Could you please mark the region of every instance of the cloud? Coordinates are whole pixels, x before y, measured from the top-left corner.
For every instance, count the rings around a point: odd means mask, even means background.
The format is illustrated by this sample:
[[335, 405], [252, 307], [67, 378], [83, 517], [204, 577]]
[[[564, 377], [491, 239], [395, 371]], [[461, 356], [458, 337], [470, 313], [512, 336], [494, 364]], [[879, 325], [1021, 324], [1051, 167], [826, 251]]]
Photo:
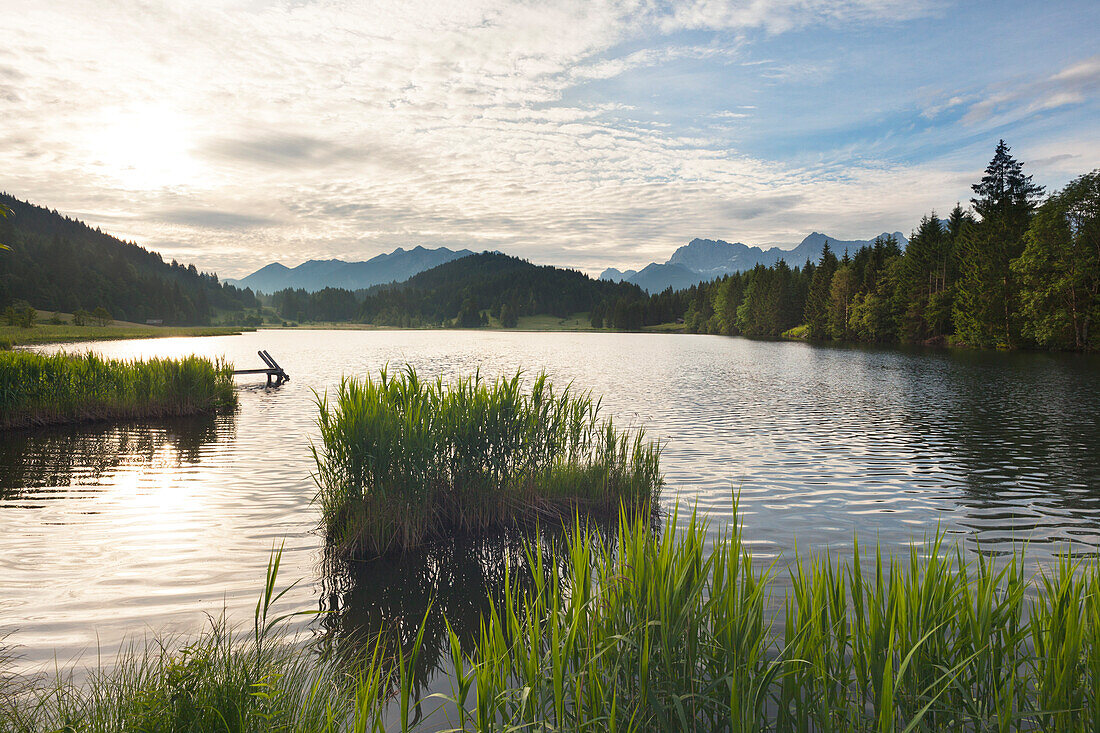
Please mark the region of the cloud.
[[750, 0], [742, 2], [728, 2], [721, 0], [690, 0], [673, 4], [671, 12], [660, 19], [664, 30], [683, 28], [711, 28], [735, 30], [761, 28], [770, 33], [781, 33], [802, 28], [813, 23], [844, 23], [889, 20], [905, 20], [922, 16], [940, 7], [942, 3], [898, 0]]
[[293, 169], [301, 167], [322, 167], [337, 161], [363, 157], [365, 151], [339, 145], [333, 142], [306, 135], [280, 134], [271, 134], [250, 138], [216, 138], [204, 144], [203, 153], [211, 157], [232, 161], [252, 163], [284, 169]]
[[1081, 103], [1100, 94], [1100, 55], [1096, 55], [1073, 64], [1048, 77], [1033, 81], [1017, 82], [989, 92], [970, 105], [963, 119], [965, 123], [974, 124], [996, 118], [999, 123], [1012, 119], [1018, 119], [1039, 112]]
[[203, 229], [235, 230], [269, 226], [276, 223], [276, 219], [257, 215], [204, 209], [168, 209], [157, 212], [156, 217], [167, 223]]
[[922, 117], [929, 119], [934, 119], [946, 111], [956, 108], [967, 103], [968, 99], [960, 95], [956, 95], [949, 98], [934, 102], [925, 106], [921, 113]]
[[[418, 245], [500, 249], [538, 261], [597, 270], [608, 264], [656, 259], [701, 231], [753, 243], [795, 243], [813, 228], [844, 236], [905, 227], [971, 173], [943, 164], [916, 166], [848, 152], [832, 165], [786, 163], [748, 154], [729, 143], [730, 132], [771, 123], [773, 98], [748, 94], [759, 86], [778, 96], [788, 83], [820, 82], [841, 71], [828, 59], [767, 54], [773, 61], [754, 64], [751, 52], [759, 38], [812, 27], [896, 23], [938, 12], [939, 3], [886, 0], [754, 0], [659, 3], [619, 0], [353, 2], [349, 0], [306, 0], [292, 3], [53, 0], [0, 16], [0, 87], [0, 169], [3, 187], [164, 251], [166, 257], [195, 257], [200, 267], [236, 277], [272, 260], [323, 258], [362, 259], [398, 246]], [[1045, 103], [1067, 105], [1072, 94], [1090, 95], [1096, 71], [1085, 62], [1054, 74]], [[725, 78], [700, 84], [686, 69], [717, 68]]]

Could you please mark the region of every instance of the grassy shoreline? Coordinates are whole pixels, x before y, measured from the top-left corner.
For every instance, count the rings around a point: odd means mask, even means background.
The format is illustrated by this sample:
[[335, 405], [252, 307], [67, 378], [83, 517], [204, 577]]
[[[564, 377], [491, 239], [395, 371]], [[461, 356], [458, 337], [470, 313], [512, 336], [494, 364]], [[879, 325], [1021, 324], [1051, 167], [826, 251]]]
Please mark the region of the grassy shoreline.
[[21, 351], [0, 352], [0, 430], [90, 421], [194, 415], [232, 409], [238, 404], [230, 364], [193, 356], [179, 359], [122, 360], [104, 359], [93, 354], [73, 355], [63, 353], [47, 355]]
[[493, 318], [488, 325], [475, 328], [465, 328], [434, 326], [385, 326], [367, 323], [341, 322], [302, 322], [295, 325], [265, 324], [258, 328], [264, 330], [320, 330], [409, 331], [464, 331], [533, 333], [556, 332], [601, 333], [685, 333], [683, 324], [669, 323], [643, 327], [636, 330], [605, 328], [598, 329], [591, 326], [585, 318], [572, 317], [567, 319], [562, 319], [552, 316], [521, 316], [517, 326], [505, 328]]
[[113, 340], [179, 337], [198, 337], [235, 335], [256, 329], [235, 327], [167, 327], [134, 325], [84, 326], [38, 324], [31, 328], [23, 328], [15, 326], [0, 326], [0, 343], [5, 343], [11, 346], [26, 346], [55, 343]]

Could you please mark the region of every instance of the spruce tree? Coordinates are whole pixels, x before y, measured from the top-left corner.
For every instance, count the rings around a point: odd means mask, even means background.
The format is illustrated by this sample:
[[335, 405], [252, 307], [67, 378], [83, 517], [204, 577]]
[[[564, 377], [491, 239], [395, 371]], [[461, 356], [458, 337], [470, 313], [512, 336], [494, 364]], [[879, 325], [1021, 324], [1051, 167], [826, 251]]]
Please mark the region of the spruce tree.
[[1009, 148], [1001, 139], [980, 183], [971, 186], [976, 195], [972, 200], [974, 211], [982, 218], [977, 225], [963, 228], [959, 244], [960, 276], [953, 317], [957, 334], [966, 343], [977, 346], [1013, 347], [1019, 340], [1019, 327], [1016, 280], [1010, 263], [1022, 253], [1024, 246], [1023, 238], [1042, 188], [1032, 182], [1032, 177], [1023, 174], [1023, 164], [1011, 157]]
[[934, 329], [929, 318], [929, 304], [932, 299], [943, 287], [941, 279], [941, 259], [946, 233], [940, 219], [934, 213], [923, 217], [917, 230], [911, 236], [900, 268], [898, 288], [896, 294], [899, 308], [903, 313], [900, 326], [901, 335], [904, 340], [918, 342], [933, 336]]
[[831, 284], [827, 320], [829, 334], [835, 339], [846, 340], [850, 338], [850, 315], [852, 302], [857, 290], [857, 277], [846, 252], [844, 258], [834, 274]]
[[1084, 351], [1100, 349], [1100, 339], [1095, 332], [1095, 325], [1100, 319], [1100, 169], [1075, 180], [1040, 207], [1027, 233], [1025, 251], [1012, 265], [1014, 272], [1019, 276], [1024, 335], [1034, 339], [1040, 346]]
[[821, 258], [811, 278], [804, 310], [803, 319], [810, 329], [810, 338], [823, 339], [829, 337], [828, 318], [832, 279], [839, 263], [826, 240], [823, 248]]
[[[13, 211], [4, 204], [0, 202], [0, 219], [5, 219], [13, 215]], [[9, 250], [10, 252], [11, 247], [0, 242], [0, 250]], [[6, 231], [3, 235], [5, 240], [9, 238], [10, 236]]]

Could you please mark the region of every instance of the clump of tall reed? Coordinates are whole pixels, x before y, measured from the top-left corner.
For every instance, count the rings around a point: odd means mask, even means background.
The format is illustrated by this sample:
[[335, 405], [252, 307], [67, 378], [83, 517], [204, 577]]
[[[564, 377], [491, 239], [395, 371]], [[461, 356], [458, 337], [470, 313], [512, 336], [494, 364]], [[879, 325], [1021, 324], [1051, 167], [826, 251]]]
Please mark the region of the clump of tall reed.
[[610, 419], [601, 419], [599, 402], [568, 387], [557, 392], [544, 374], [527, 386], [519, 374], [489, 382], [476, 375], [446, 383], [441, 379], [424, 381], [409, 367], [394, 375], [383, 369], [378, 378], [345, 378], [332, 405], [326, 395], [318, 398], [321, 445], [313, 447], [323, 526], [329, 541], [344, 552], [377, 554], [407, 550], [447, 533], [477, 531], [579, 512], [591, 515], [615, 515], [621, 506], [637, 512], [656, 505], [661, 483], [658, 443], [646, 441], [643, 431], [619, 431]]
[[968, 558], [958, 547], [945, 548], [939, 535], [920, 552], [913, 546], [907, 555], [862, 557], [857, 543], [851, 562], [841, 562], [827, 553], [800, 557], [790, 566], [790, 588], [779, 618], [767, 610], [777, 572], [754, 563], [736, 526], [705, 550], [705, 527], [693, 517], [686, 527], [668, 529], [659, 537], [645, 524], [623, 521], [614, 544], [577, 529], [568, 544], [568, 563], [544, 568], [534, 554], [529, 580], [536, 589], [510, 591], [502, 613], [493, 612], [482, 625], [476, 648], [464, 652], [453, 633], [449, 674], [457, 729], [483, 731], [526, 730], [870, 731], [1095, 730], [1100, 724], [1100, 563], [1066, 558], [1028, 578], [1020, 552], [995, 565], [983, 557]]
[[79, 355], [60, 353], [49, 355], [20, 351], [0, 353], [0, 429], [92, 420], [179, 416], [213, 412], [234, 407], [238, 403], [232, 377], [232, 366], [223, 361], [192, 356], [180, 359], [160, 358], [133, 360], [106, 359], [90, 353]]
[[[87, 680], [77, 681], [71, 671], [14, 680], [11, 689], [0, 689], [0, 730], [13, 733], [142, 731], [148, 733], [269, 733], [273, 731], [312, 733], [384, 733], [386, 705], [403, 694], [408, 699], [408, 683], [396, 669], [405, 657], [389, 658], [380, 642], [354, 663], [316, 657], [300, 645], [280, 638], [284, 620], [296, 614], [275, 615], [274, 605], [286, 591], [274, 592], [282, 550], [272, 554], [263, 591], [258, 601], [252, 633], [243, 633], [221, 618], [212, 621], [209, 629], [189, 639], [156, 638], [123, 650], [111, 666], [90, 670]], [[399, 719], [409, 721], [408, 709]]]
[[755, 563], [735, 525], [708, 546], [706, 525], [695, 520], [659, 531], [640, 517], [622, 516], [616, 535], [608, 539], [575, 523], [562, 551], [549, 556], [534, 544], [519, 569], [504, 568], [503, 603], [490, 603], [473, 636], [447, 622], [446, 649], [434, 688], [451, 690], [420, 697], [415, 679], [427, 618], [412, 635], [384, 629], [361, 657], [347, 663], [269, 638], [282, 617], [274, 617], [276, 552], [257, 608], [254, 634], [233, 636], [222, 623], [189, 644], [160, 644], [132, 652], [82, 686], [65, 677], [0, 700], [0, 729], [18, 731], [436, 731], [838, 731], [1082, 731], [1100, 728], [1100, 563], [1065, 557], [1029, 577], [1019, 552], [995, 564], [944, 545], [941, 536], [907, 554], [862, 556], [858, 548], [847, 563], [826, 553], [798, 557], [789, 570], [791, 588], [777, 616], [770, 603], [780, 570]]

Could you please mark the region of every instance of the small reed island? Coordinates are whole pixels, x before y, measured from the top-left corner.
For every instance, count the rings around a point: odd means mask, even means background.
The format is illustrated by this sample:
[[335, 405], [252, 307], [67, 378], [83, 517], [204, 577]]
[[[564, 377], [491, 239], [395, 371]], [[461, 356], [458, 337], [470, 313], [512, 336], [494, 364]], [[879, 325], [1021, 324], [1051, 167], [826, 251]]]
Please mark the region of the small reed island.
[[476, 375], [451, 382], [422, 380], [411, 367], [395, 374], [383, 370], [377, 378], [344, 379], [333, 402], [326, 396], [318, 398], [321, 445], [313, 447], [324, 533], [328, 541], [347, 554], [375, 555], [406, 550], [443, 535], [530, 523], [546, 517], [567, 518], [578, 512], [588, 516], [612, 517], [621, 510], [645, 512], [656, 505], [662, 482], [659, 466], [659, 443], [646, 441], [644, 431], [619, 431], [610, 419], [601, 419], [599, 402], [568, 387], [557, 392], [544, 374], [527, 386], [520, 375], [488, 382]]
[[159, 358], [144, 360], [106, 359], [91, 353], [78, 355], [59, 353], [50, 355], [21, 351], [0, 352], [0, 429], [22, 428], [89, 421], [170, 417], [211, 413], [236, 408], [237, 402], [232, 366], [223, 361], [191, 356], [179, 359]]

